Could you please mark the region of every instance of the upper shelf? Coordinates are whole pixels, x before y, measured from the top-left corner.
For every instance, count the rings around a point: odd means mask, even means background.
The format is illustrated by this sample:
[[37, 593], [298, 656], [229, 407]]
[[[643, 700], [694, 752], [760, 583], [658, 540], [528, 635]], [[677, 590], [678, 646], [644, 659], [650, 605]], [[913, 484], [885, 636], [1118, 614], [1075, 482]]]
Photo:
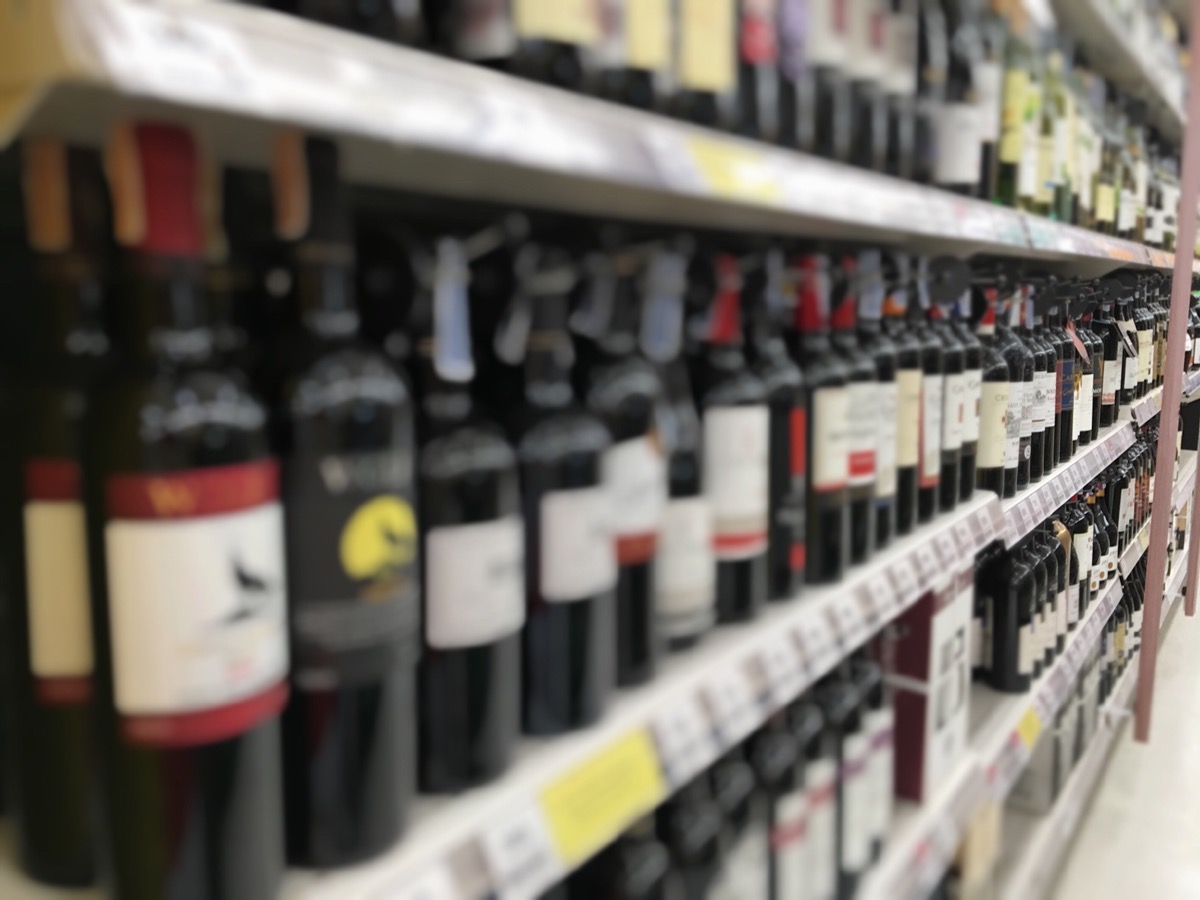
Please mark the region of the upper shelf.
[[341, 135], [347, 176], [354, 182], [570, 212], [722, 229], [908, 245], [914, 251], [1031, 257], [1067, 274], [1095, 276], [1124, 265], [1171, 268], [1174, 255], [983, 202], [530, 83], [510, 76], [254, 8], [205, 0], [43, 0], [0, 7], [0, 144], [27, 130], [95, 144], [117, 118], [133, 115], [166, 117], [192, 126], [220, 160], [265, 166], [271, 129], [281, 122]]

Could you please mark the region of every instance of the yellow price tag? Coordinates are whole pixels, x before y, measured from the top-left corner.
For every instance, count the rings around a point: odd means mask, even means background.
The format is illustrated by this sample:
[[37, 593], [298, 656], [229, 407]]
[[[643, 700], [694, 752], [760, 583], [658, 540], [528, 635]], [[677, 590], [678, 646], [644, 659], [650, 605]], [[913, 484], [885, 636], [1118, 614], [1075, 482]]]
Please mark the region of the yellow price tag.
[[766, 204], [780, 203], [781, 189], [777, 174], [768, 164], [766, 155], [750, 148], [733, 145], [724, 141], [700, 137], [692, 137], [687, 140], [687, 151], [700, 172], [704, 182], [711, 192], [722, 197]]
[[1034, 709], [1030, 708], [1025, 713], [1017, 727], [1018, 736], [1025, 747], [1031, 751], [1042, 730], [1042, 722]]
[[650, 734], [646, 729], [640, 729], [616, 741], [584, 763], [543, 790], [539, 801], [553, 841], [562, 860], [569, 866], [579, 863], [607, 844], [638, 816], [650, 810], [665, 798], [667, 789]]

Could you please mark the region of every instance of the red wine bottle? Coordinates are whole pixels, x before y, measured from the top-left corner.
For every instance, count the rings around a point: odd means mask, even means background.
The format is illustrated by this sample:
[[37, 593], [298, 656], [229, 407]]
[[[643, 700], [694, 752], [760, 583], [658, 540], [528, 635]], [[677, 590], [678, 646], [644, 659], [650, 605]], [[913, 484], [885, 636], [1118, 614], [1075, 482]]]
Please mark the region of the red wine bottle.
[[213, 367], [214, 347], [203, 290], [196, 148], [188, 132], [173, 126], [137, 123], [118, 128], [109, 146], [108, 169], [117, 241], [125, 248], [120, 286], [113, 296], [114, 370], [97, 388], [85, 427], [84, 487], [96, 650], [96, 692], [114, 893], [124, 897], [217, 896], [250, 900], [276, 895], [282, 878], [284, 833], [278, 718], [288, 697], [288, 648], [283, 521], [277, 464], [270, 455], [265, 408], [245, 387], [242, 374]]
[[882, 87], [887, 59], [886, 35], [888, 8], [888, 0], [863, 0], [849, 5], [846, 71], [849, 81], [852, 139], [851, 163], [878, 172], [884, 171], [887, 159], [888, 111]]
[[978, 450], [976, 472], [976, 486], [1005, 497], [1005, 478], [1008, 457], [1016, 455], [1015, 434], [1008, 418], [1010, 406], [1010, 370], [1000, 351], [996, 331], [996, 294], [994, 289], [986, 289], [976, 293], [975, 303], [984, 305], [976, 330], [981, 347], [981, 379]]
[[848, 385], [850, 372], [842, 354], [834, 350], [829, 335], [830, 276], [828, 258], [821, 254], [809, 254], [798, 259], [799, 301], [797, 307], [796, 327], [799, 334], [798, 360], [803, 367], [808, 400], [809, 419], [807, 456], [810, 463], [807, 495], [806, 540], [807, 581], [811, 584], [829, 583], [841, 578], [849, 559], [849, 433]]
[[617, 554], [611, 528], [612, 498], [604, 477], [604, 459], [613, 442], [604, 423], [577, 403], [570, 378], [574, 352], [567, 330], [567, 297], [576, 279], [576, 270], [564, 252], [529, 243], [515, 259], [518, 281], [495, 340], [500, 360], [521, 366], [523, 395], [511, 424], [520, 468], [525, 530], [525, 575], [527, 611], [523, 651], [523, 722], [526, 733], [548, 736], [588, 725], [599, 719], [615, 684]]
[[887, 154], [886, 171], [890, 174], [909, 181], [914, 176], [915, 168], [917, 116], [918, 48], [919, 25], [916, 0], [889, 0], [889, 11], [885, 28], [885, 70], [883, 85], [886, 100], [887, 130]]
[[641, 311], [636, 282], [637, 260], [633, 251], [613, 255], [594, 254], [586, 258], [589, 277], [583, 285], [587, 300], [579, 312], [586, 335], [577, 342], [579, 361], [574, 370], [577, 392], [588, 409], [606, 424], [614, 442], [603, 458], [603, 475], [611, 498], [618, 567], [616, 594], [617, 624], [617, 685], [625, 686], [643, 683], [653, 677], [659, 651], [654, 612], [655, 559], [665, 496], [664, 463], [654, 431], [654, 419], [662, 388], [656, 368], [638, 352], [638, 335]]
[[1080, 336], [1088, 346], [1092, 364], [1093, 374], [1091, 384], [1091, 414], [1088, 423], [1090, 425], [1089, 442], [1098, 440], [1101, 416], [1105, 362], [1105, 350], [1104, 343], [1093, 326], [1093, 316], [1090, 312], [1081, 318]]
[[943, 403], [941, 417], [941, 468], [938, 487], [938, 508], [945, 512], [951, 511], [957, 506], [962, 464], [963, 422], [965, 414], [966, 370], [966, 351], [945, 311], [939, 305], [931, 305], [931, 329], [942, 343], [944, 374]]
[[[924, 523], [931, 521], [937, 512], [942, 458], [942, 421], [946, 380], [944, 368], [944, 351], [941, 341], [929, 326], [922, 303], [910, 303], [908, 311], [908, 323], [921, 345], [922, 385], [919, 423], [920, 461], [918, 473], [917, 522]], [[918, 290], [914, 295], [914, 299], [923, 293], [918, 282]]]
[[1035, 601], [1034, 572], [1026, 561], [1022, 546], [1008, 553], [1001, 575], [1001, 581], [993, 600], [994, 610], [990, 678], [989, 683], [995, 690], [1006, 693], [1023, 693], [1029, 690], [1033, 675], [1033, 626]]
[[[1008, 364], [1010, 375], [1010, 389], [1008, 413], [1009, 443], [1006, 451], [1004, 497], [1012, 497], [1029, 483], [1032, 429], [1031, 398], [1025, 395], [1032, 394], [1034, 367], [1034, 356], [1012, 331], [1009, 319], [1020, 314], [1019, 289], [1008, 288], [1010, 296], [1001, 300], [997, 316], [997, 336], [998, 348]], [[1013, 442], [1014, 435], [1016, 439], [1015, 449]]]
[[1101, 407], [1098, 422], [1098, 427], [1109, 427], [1116, 421], [1120, 406], [1119, 401], [1119, 388], [1121, 376], [1121, 367], [1120, 354], [1121, 344], [1116, 323], [1112, 316], [1112, 300], [1106, 300], [1100, 304], [1092, 322], [1092, 329], [1102, 341], [1103, 347], [1104, 365], [1101, 390]]
[[952, 316], [952, 321], [955, 333], [964, 349], [964, 372], [962, 410], [962, 441], [958, 499], [963, 502], [969, 500], [975, 488], [979, 445], [983, 359], [981, 342], [965, 320], [970, 311], [971, 299], [967, 291], [956, 304]]
[[876, 399], [878, 385], [874, 361], [861, 345], [857, 335], [857, 259], [851, 255], [844, 255], [835, 269], [831, 321], [831, 343], [841, 354], [848, 371], [846, 390], [848, 439], [849, 560], [853, 565], [866, 561], [874, 551], [875, 525], [875, 496], [878, 414]]
[[1043, 452], [1043, 472], [1047, 474], [1057, 467], [1059, 460], [1060, 439], [1058, 434], [1059, 412], [1061, 397], [1061, 357], [1062, 349], [1054, 332], [1046, 322], [1045, 317], [1034, 308], [1032, 316], [1033, 331], [1044, 347], [1046, 355], [1044, 376], [1045, 386], [1043, 392], [1043, 416], [1046, 422], [1045, 438]]
[[434, 793], [455, 792], [496, 778], [507, 768], [520, 728], [521, 632], [525, 620], [524, 537], [516, 457], [501, 428], [480, 413], [473, 392], [475, 364], [470, 331], [468, 291], [470, 262], [504, 237], [497, 226], [461, 240], [443, 236], [431, 247], [415, 242], [410, 249], [416, 287], [410, 327], [417, 344], [411, 368], [417, 396], [418, 519], [420, 524], [424, 648], [418, 674], [418, 768], [420, 789]]
[[864, 251], [859, 254], [858, 265], [861, 286], [859, 295], [858, 334], [860, 345], [875, 363], [877, 420], [874, 428], [876, 436], [875, 523], [875, 545], [878, 550], [889, 544], [896, 529], [898, 410], [897, 372], [900, 357], [897, 344], [882, 328], [884, 298], [880, 252]]
[[92, 389], [108, 368], [109, 342], [103, 320], [109, 277], [106, 261], [110, 230], [108, 205], [99, 153], [47, 139], [35, 139], [21, 146], [26, 239], [34, 272], [34, 296], [22, 334], [29, 347], [22, 362], [23, 376], [11, 382], [9, 421], [16, 425], [3, 450], [4, 569], [12, 580], [5, 648], [12, 662], [4, 700], [12, 712], [11, 763], [12, 811], [21, 868], [33, 879], [60, 887], [88, 886], [97, 874], [92, 802], [95, 774], [91, 701], [94, 653], [80, 464], [84, 451], [82, 428]]
[[748, 367], [742, 346], [741, 296], [743, 281], [738, 258], [720, 253], [710, 262], [701, 260], [704, 269], [711, 265], [710, 282], [713, 286], [706, 333], [694, 364], [694, 385], [702, 422], [704, 455], [703, 468], [704, 490], [712, 507], [713, 544], [717, 561], [716, 605], [718, 621], [729, 622], [753, 619], [766, 601], [768, 590], [768, 541], [770, 414], [766, 386]]
[[284, 716], [284, 772], [288, 857], [294, 864], [334, 867], [367, 858], [389, 847], [402, 832], [415, 779], [415, 674], [419, 612], [418, 532], [415, 511], [413, 404], [409, 389], [383, 355], [360, 339], [354, 288], [353, 230], [347, 193], [339, 178], [337, 148], [331, 141], [285, 132], [277, 139], [273, 172], [277, 231], [288, 244], [294, 284], [293, 314], [264, 368], [264, 390], [272, 410], [272, 437], [283, 470], [292, 658], [292, 694]]
[[721, 96], [722, 104], [734, 106], [722, 116], [735, 133], [771, 142], [777, 141], [779, 136], [779, 45], [777, 0], [737, 0], [736, 40], [737, 44], [737, 90]]
[[916, 524], [920, 458], [920, 415], [923, 381], [921, 342], [907, 324], [907, 311], [909, 284], [905, 268], [901, 267], [899, 280], [891, 289], [884, 302], [884, 331], [897, 347], [896, 385], [897, 389], [896, 418], [896, 534], [903, 535], [910, 533]]
[[1074, 440], [1074, 415], [1075, 375], [1078, 362], [1076, 351], [1067, 331], [1063, 329], [1061, 307], [1057, 305], [1051, 308], [1047, 319], [1049, 332], [1057, 346], [1059, 372], [1055, 372], [1058, 395], [1055, 402], [1057, 453], [1056, 459], [1061, 464], [1067, 462], [1073, 454]]
[[722, 812], [712, 794], [707, 773], [702, 773], [674, 794], [656, 810], [655, 817], [658, 835], [668, 849], [671, 858], [673, 897], [707, 897], [720, 868], [722, 853], [723, 819]]
[[815, 151], [819, 154], [838, 161], [849, 162], [853, 150], [853, 124], [850, 85], [847, 75], [850, 47], [850, 24], [844, 5], [837, 0], [811, 0], [807, 3], [805, 55], [813, 80], [816, 133]]
[[1035, 484], [1049, 471], [1045, 464], [1047, 443], [1053, 440], [1052, 423], [1048, 414], [1048, 404], [1052, 391], [1047, 382], [1053, 378], [1054, 353], [1033, 328], [1032, 301], [1026, 298], [1021, 300], [1022, 310], [1022, 324], [1016, 331], [1019, 338], [1033, 356], [1033, 382], [1032, 397], [1028, 403], [1031, 411], [1030, 466], [1030, 481]]

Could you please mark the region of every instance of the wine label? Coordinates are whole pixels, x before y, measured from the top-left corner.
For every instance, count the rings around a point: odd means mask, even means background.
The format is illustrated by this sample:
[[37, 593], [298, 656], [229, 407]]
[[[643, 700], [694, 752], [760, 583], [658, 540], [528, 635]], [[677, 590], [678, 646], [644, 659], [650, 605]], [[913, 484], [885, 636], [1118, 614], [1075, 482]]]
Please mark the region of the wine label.
[[965, 388], [965, 377], [962, 373], [945, 376], [945, 390], [943, 400], [941, 449], [948, 451], [955, 451], [961, 448], [963, 441], [963, 411]]
[[1102, 404], [1111, 405], [1116, 402], [1116, 394], [1120, 387], [1121, 373], [1120, 359], [1105, 360], [1102, 379]]
[[228, 739], [281, 712], [287, 696], [288, 651], [282, 509], [280, 504], [278, 467], [273, 459], [240, 464], [156, 474], [126, 473], [111, 475], [105, 485], [105, 546], [115, 701], [122, 739], [143, 746], [188, 746]]
[[936, 156], [934, 168], [934, 182], [941, 185], [978, 184], [981, 176], [981, 113], [977, 103], [944, 103], [936, 108], [934, 125], [936, 146]]
[[882, 84], [886, 93], [892, 96], [915, 96], [917, 89], [918, 51], [918, 21], [916, 15], [905, 11], [893, 11], [888, 18], [885, 28], [885, 54], [886, 60]]
[[708, 893], [709, 900], [740, 900], [751, 897], [768, 897], [770, 852], [768, 823], [759, 808], [766, 799], [757, 795], [751, 800], [752, 808], [749, 819], [742, 827], [732, 845], [728, 847], [723, 855], [721, 868]]
[[1117, 227], [1119, 231], [1129, 231], [1133, 229], [1136, 221], [1136, 199], [1132, 190], [1124, 187], [1119, 194], [1117, 217]]
[[1068, 598], [1068, 590], [1065, 585], [1063, 590], [1057, 592], [1055, 604], [1056, 622], [1056, 639], [1067, 634], [1069, 625], [1068, 610], [1069, 601]]
[[776, 0], [740, 0], [739, 54], [742, 61], [753, 66], [775, 64], [779, 56], [778, 45]]
[[1061, 361], [1062, 375], [1060, 386], [1060, 398], [1059, 402], [1063, 411], [1073, 411], [1075, 392], [1075, 370], [1073, 358], [1068, 357]]
[[895, 495], [897, 486], [897, 440], [898, 390], [895, 381], [878, 383], [875, 397], [877, 417], [876, 470], [875, 496], [881, 499], [890, 498]]
[[1009, 381], [1008, 402], [1006, 420], [1005, 468], [1010, 469], [1016, 467], [1019, 462], [1021, 431], [1025, 400], [1024, 398], [1026, 386], [1022, 381]]
[[454, 17], [451, 22], [450, 39], [454, 55], [460, 58], [472, 60], [499, 59], [507, 58], [515, 52], [518, 38], [507, 4], [493, 0], [460, 0], [453, 7]]
[[604, 482], [610, 493], [613, 505], [613, 529], [616, 537], [618, 563], [622, 565], [645, 563], [654, 557], [666, 496], [666, 476], [664, 460], [657, 441], [648, 436], [617, 442], [602, 457], [602, 471]]
[[805, 895], [812, 900], [834, 900], [837, 896], [838, 865], [837, 856], [837, 821], [836, 817], [838, 770], [836, 762], [828, 758], [807, 761], [804, 770], [804, 775], [809, 813], [807, 848], [807, 877], [809, 892]]
[[1034, 412], [1038, 405], [1037, 390], [1037, 382], [1032, 380], [1027, 382], [1023, 382], [1022, 401], [1019, 433], [1019, 437], [1023, 439], [1031, 437], [1034, 429]]
[[1077, 430], [1080, 434], [1091, 430], [1093, 422], [1093, 407], [1092, 398], [1094, 387], [1094, 377], [1091, 373], [1081, 376], [1080, 393], [1080, 402], [1075, 411], [1075, 418], [1077, 425]]
[[1139, 347], [1139, 364], [1138, 379], [1139, 383], [1149, 382], [1154, 368], [1154, 361], [1153, 332], [1147, 328], [1138, 331]]
[[91, 697], [93, 664], [92, 629], [84, 509], [81, 496], [79, 464], [73, 460], [40, 458], [27, 461], [24, 468], [24, 518], [26, 593], [31, 672], [37, 701], [49, 705], [84, 703]]
[[655, 570], [655, 609], [661, 629], [668, 637], [682, 637], [696, 634], [708, 628], [714, 620], [716, 560], [713, 554], [711, 517], [707, 499], [702, 496], [671, 499], [666, 506]]
[[921, 419], [921, 464], [919, 482], [921, 487], [936, 486], [940, 477], [943, 398], [945, 387], [945, 378], [941, 376], [930, 376], [923, 379], [922, 388]]
[[813, 395], [811, 433], [812, 448], [812, 480], [813, 490], [820, 492], [839, 490], [845, 486], [849, 477], [850, 429], [848, 402], [848, 389], [841, 387], [827, 387], [816, 390]]
[[1078, 623], [1083, 606], [1083, 600], [1084, 580], [1081, 569], [1081, 580], [1075, 584], [1069, 586], [1068, 591], [1067, 620], [1069, 627]]
[[1035, 639], [1033, 622], [1019, 627], [1018, 640], [1018, 673], [1022, 675], [1031, 675], [1033, 670]]
[[[678, 81], [681, 87], [692, 90], [716, 93], [723, 93], [733, 88], [735, 77], [734, 41], [734, 0], [679, 0], [677, 26], [679, 30]], [[544, 0], [551, 3], [557, 0]]]
[[522, 517], [515, 515], [492, 521], [433, 528], [428, 531], [425, 541], [425, 638], [430, 647], [445, 650], [490, 644], [519, 630], [525, 622], [524, 563], [524, 533]]
[[877, 381], [850, 383], [846, 388], [849, 405], [850, 426], [849, 469], [849, 483], [854, 486], [869, 484], [874, 480], [875, 474], [878, 418], [876, 405]]
[[1042, 204], [1052, 204], [1054, 200], [1054, 193], [1058, 183], [1055, 167], [1055, 158], [1056, 148], [1053, 135], [1039, 137], [1038, 142], [1037, 178], [1035, 192], [1035, 202]]
[[673, 30], [671, 17], [670, 0], [641, 0], [635, 3], [624, 3], [619, 0], [617, 4], [624, 7], [627, 62], [631, 68], [648, 71], [664, 70], [670, 65]]
[[1116, 193], [1112, 184], [1096, 184], [1095, 189], [1095, 213], [1097, 221], [1104, 223], [1114, 223], [1116, 214]]
[[807, 797], [803, 790], [786, 793], [777, 799], [774, 810], [770, 839], [776, 896], [781, 898], [790, 897], [802, 898], [807, 896], [808, 869], [806, 855], [807, 846], [808, 812]]
[[[1008, 418], [1010, 386], [1008, 382], [989, 382], [981, 382], [978, 448], [977, 453], [977, 467], [981, 469], [990, 469], [1009, 467], [1006, 457], [1008, 442]], [[1012, 465], [1016, 464], [1015, 447]]]
[[511, 0], [512, 16], [518, 34], [524, 37], [551, 40], [587, 47], [594, 45], [600, 36], [600, 29], [593, 0]]
[[841, 68], [846, 67], [850, 54], [850, 28], [848, 4], [842, 0], [809, 0], [807, 7], [808, 36], [805, 46], [807, 63], [811, 66]]
[[1036, 388], [1036, 402], [1033, 428], [1035, 432], [1045, 430], [1053, 425], [1053, 410], [1055, 391], [1055, 376], [1053, 372], [1037, 372], [1035, 376]]
[[791, 541], [789, 553], [789, 567], [794, 573], [806, 568], [807, 498], [807, 453], [808, 429], [806, 408], [792, 408], [790, 415], [790, 456], [789, 473], [791, 477], [784, 495], [779, 501], [774, 520], [787, 528]]
[[843, 742], [841, 846], [843, 868], [853, 872], [863, 872], [869, 864], [874, 822], [874, 815], [870, 805], [873, 798], [869, 774], [870, 750], [870, 737], [863, 729], [845, 737]]
[[980, 436], [982, 373], [981, 369], [967, 369], [964, 375], [962, 405], [962, 439], [964, 443], [977, 442]]
[[861, 2], [846, 4], [848, 20], [846, 70], [848, 75], [854, 80], [878, 83], [882, 80], [886, 66], [886, 21], [887, 13], [881, 0], [861, 0]]
[[586, 55], [589, 63], [600, 69], [620, 69], [626, 65], [627, 55], [625, 17], [624, 3], [620, 0], [594, 0], [597, 32], [596, 38], [586, 49]]
[[920, 458], [920, 428], [923, 372], [918, 369], [898, 369], [896, 376], [897, 402], [897, 445], [896, 456], [898, 466], [909, 468], [918, 465]]
[[617, 563], [612, 534], [612, 497], [604, 486], [546, 492], [540, 500], [540, 565], [541, 595], [548, 602], [572, 602], [590, 598], [614, 589], [617, 578]]
[[1000, 142], [998, 152], [1000, 162], [1010, 164], [1021, 164], [1025, 132], [1024, 124], [1027, 102], [1026, 96], [1029, 91], [1029, 77], [1027, 72], [1019, 67], [1005, 71]]
[[972, 82], [975, 89], [979, 140], [986, 143], [996, 143], [1000, 138], [1000, 129], [1003, 112], [1002, 102], [1003, 96], [1003, 67], [999, 62], [981, 60], [975, 62], [972, 67]]
[[867, 776], [869, 785], [867, 806], [871, 821], [870, 830], [873, 840], [884, 840], [891, 826], [894, 791], [893, 786], [895, 715], [891, 707], [869, 710], [864, 717], [864, 728], [870, 739], [870, 753]]
[[748, 559], [765, 551], [767, 541], [769, 458], [769, 409], [764, 405], [708, 408], [704, 412], [704, 486], [712, 508], [715, 553], [719, 560]]

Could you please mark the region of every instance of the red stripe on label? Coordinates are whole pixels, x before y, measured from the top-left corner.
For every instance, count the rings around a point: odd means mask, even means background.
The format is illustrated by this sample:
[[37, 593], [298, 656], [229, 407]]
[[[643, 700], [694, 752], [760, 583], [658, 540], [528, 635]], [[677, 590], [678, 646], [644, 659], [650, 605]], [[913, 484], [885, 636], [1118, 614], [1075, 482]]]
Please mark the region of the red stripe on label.
[[806, 566], [806, 545], [803, 543], [793, 543], [790, 550], [789, 557], [789, 565], [792, 571], [797, 571], [804, 570]]
[[652, 532], [638, 535], [621, 535], [616, 538], [616, 549], [617, 561], [619, 565], [629, 565], [645, 563], [651, 560], [655, 555], [657, 547], [657, 534]]
[[120, 723], [122, 737], [127, 743], [140, 746], [167, 747], [193, 746], [225, 740], [248, 731], [260, 722], [281, 712], [287, 700], [288, 692], [287, 682], [281, 682], [263, 692], [236, 702], [194, 712], [175, 714], [122, 716]]
[[791, 474], [796, 475], [805, 475], [807, 470], [807, 409], [793, 409], [791, 416]]
[[134, 519], [175, 519], [227, 513], [252, 508], [277, 499], [279, 495], [279, 473], [276, 459], [265, 459], [248, 463], [184, 471], [148, 474], [118, 474], [109, 477], [106, 484], [107, 511], [111, 517]]
[[729, 552], [735, 551], [744, 552], [749, 551], [760, 545], [765, 547], [767, 538], [765, 530], [755, 532], [718, 534], [713, 537], [713, 546], [718, 553], [722, 551]]
[[773, 828], [770, 833], [770, 844], [773, 849], [778, 850], [803, 839], [806, 835], [808, 822], [806, 818], [801, 818], [796, 820], [784, 823]]
[[873, 476], [875, 469], [875, 452], [871, 450], [851, 451], [849, 458], [849, 474], [851, 478]]
[[85, 703], [91, 699], [93, 691], [92, 679], [88, 676], [71, 677], [36, 678], [34, 684], [36, 700], [46, 706], [77, 705]]
[[32, 459], [26, 462], [24, 469], [24, 487], [27, 500], [65, 501], [81, 499], [81, 483], [80, 466], [76, 461], [65, 459]]

